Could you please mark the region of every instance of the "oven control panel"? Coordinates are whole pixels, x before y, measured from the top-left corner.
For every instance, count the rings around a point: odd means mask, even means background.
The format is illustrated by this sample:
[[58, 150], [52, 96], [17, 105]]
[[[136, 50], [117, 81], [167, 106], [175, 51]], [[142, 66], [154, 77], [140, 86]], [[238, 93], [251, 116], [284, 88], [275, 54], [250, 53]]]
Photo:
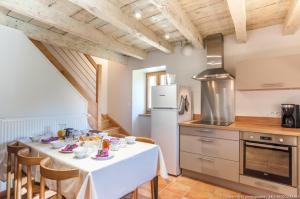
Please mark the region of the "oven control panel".
[[277, 144], [294, 146], [297, 146], [297, 137], [295, 136], [277, 135], [260, 133], [250, 132], [241, 132], [241, 136], [240, 136], [242, 140], [254, 141], [259, 142]]

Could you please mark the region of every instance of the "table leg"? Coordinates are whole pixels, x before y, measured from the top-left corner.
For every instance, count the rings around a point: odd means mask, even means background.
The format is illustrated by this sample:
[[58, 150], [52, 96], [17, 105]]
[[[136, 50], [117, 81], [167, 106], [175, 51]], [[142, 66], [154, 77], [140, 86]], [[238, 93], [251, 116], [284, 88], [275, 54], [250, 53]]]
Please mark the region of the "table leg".
[[152, 199], [158, 199], [158, 176], [157, 176], [153, 178], [151, 182], [152, 197]]

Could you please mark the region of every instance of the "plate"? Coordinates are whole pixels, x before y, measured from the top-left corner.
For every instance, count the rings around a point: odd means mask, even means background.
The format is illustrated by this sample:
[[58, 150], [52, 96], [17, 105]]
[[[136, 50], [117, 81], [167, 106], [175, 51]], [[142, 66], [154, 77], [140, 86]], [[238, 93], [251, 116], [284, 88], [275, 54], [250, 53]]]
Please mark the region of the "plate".
[[96, 155], [91, 156], [92, 159], [99, 160], [108, 160], [113, 158], [115, 156], [113, 154], [109, 154], [109, 156], [105, 157], [96, 157]]
[[59, 149], [59, 152], [62, 153], [73, 153], [73, 149], [72, 151], [63, 151], [64, 147], [63, 147]]

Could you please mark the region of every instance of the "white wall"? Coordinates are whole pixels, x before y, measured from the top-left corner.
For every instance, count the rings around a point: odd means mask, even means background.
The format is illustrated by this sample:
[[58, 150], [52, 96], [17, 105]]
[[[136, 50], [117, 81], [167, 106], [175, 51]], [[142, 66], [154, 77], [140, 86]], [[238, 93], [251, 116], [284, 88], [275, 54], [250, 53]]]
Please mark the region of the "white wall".
[[[273, 65], [277, 62], [280, 64], [288, 61], [290, 55], [295, 55], [298, 57], [300, 65], [300, 31], [298, 31], [292, 35], [282, 35], [282, 25], [277, 25], [246, 32], [248, 33], [248, 39], [247, 43], [237, 43], [235, 40], [235, 35], [229, 35], [224, 38], [224, 51], [225, 68], [234, 74], [238, 67], [243, 67], [243, 63], [254, 61], [257, 65], [260, 59], [263, 64], [269, 63]], [[280, 104], [285, 103], [293, 103], [300, 104], [300, 90], [266, 90], [262, 91], [236, 91], [236, 115], [255, 116], [280, 117]], [[270, 75], [272, 75], [272, 71], [270, 71]], [[255, 77], [253, 77], [253, 81], [255, 81]]]
[[86, 114], [87, 110], [87, 104], [85, 100], [71, 85], [37, 48], [32, 43], [22, 32], [4, 26], [0, 26], [0, 57], [0, 94], [0, 118], [33, 117], [60, 115]]
[[235, 74], [235, 68], [239, 67], [239, 63], [245, 60], [251, 61], [253, 59], [262, 58], [283, 57], [281, 56], [300, 54], [300, 29], [295, 34], [289, 35], [282, 35], [282, 25], [276, 25], [250, 31], [247, 31], [248, 39], [246, 43], [236, 43], [235, 35], [231, 35], [224, 37], [224, 52], [225, 68]]
[[146, 136], [150, 132], [149, 129], [144, 126], [144, 119], [148, 119], [145, 117], [139, 115], [146, 112], [145, 108], [146, 98], [146, 75], [144, 70], [135, 70], [133, 71], [132, 92], [132, 133], [133, 135]]
[[124, 128], [129, 132], [132, 132], [132, 120], [131, 122], [132, 114], [132, 75], [132, 70], [128, 67], [121, 64], [109, 61], [108, 64], [108, 72], [107, 101], [108, 99], [107, 113], [114, 119]]
[[[64, 124], [68, 127], [73, 127], [79, 129], [87, 129], [87, 102], [64, 77], [32, 43], [22, 32], [0, 25], [0, 106], [0, 170], [4, 169], [6, 143], [21, 137], [26, 137], [48, 132], [56, 132], [59, 124]], [[6, 188], [0, 182], [0, 191]], [[4, 176], [0, 174], [0, 180], [5, 180]]]
[[200, 113], [200, 82], [192, 79], [192, 76], [207, 68], [206, 67], [206, 59], [204, 50], [194, 50], [191, 56], [186, 56], [182, 55], [180, 46], [176, 46], [174, 54], [166, 54], [159, 51], [154, 51], [149, 53], [148, 57], [144, 60], [138, 60], [131, 57], [128, 61], [128, 66], [133, 69], [139, 68], [143, 68], [166, 65], [167, 73], [176, 74], [176, 83], [180, 85], [190, 87], [193, 92], [193, 109], [195, 113]]

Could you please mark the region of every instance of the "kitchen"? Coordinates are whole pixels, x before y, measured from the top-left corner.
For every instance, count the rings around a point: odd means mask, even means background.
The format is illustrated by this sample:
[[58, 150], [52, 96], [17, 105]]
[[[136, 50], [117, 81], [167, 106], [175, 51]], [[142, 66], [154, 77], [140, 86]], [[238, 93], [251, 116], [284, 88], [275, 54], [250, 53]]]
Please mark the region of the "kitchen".
[[[177, 156], [180, 169], [176, 170], [168, 168], [171, 174], [179, 175], [182, 170], [182, 175], [202, 180], [248, 194], [255, 195], [275, 194], [298, 195], [298, 138], [299, 134], [298, 125], [300, 120], [299, 115], [299, 105], [289, 104], [276, 104], [282, 111], [273, 113], [273, 117], [235, 116], [235, 86], [240, 91], [242, 86], [235, 83], [243, 83], [237, 76], [237, 80], [223, 68], [223, 36], [217, 35], [208, 36], [205, 40], [207, 56], [207, 69], [193, 76], [193, 79], [201, 81], [201, 114], [194, 114], [194, 121], [179, 121], [179, 127], [178, 147], [174, 147], [173, 137], [168, 123], [172, 123], [171, 114], [167, 116], [161, 110], [161, 114], [151, 114], [151, 135], [161, 146], [166, 157], [167, 167], [173, 160], [169, 160], [169, 156]], [[165, 112], [169, 112], [168, 105], [172, 104], [171, 100], [167, 106], [165, 102], [172, 94], [168, 93], [166, 86], [159, 86], [152, 89], [153, 105], [153, 111], [159, 105], [158, 111], [166, 107]], [[270, 85], [274, 88], [264, 88], [265, 85], [259, 85], [258, 89], [265, 90], [280, 89], [277, 85]], [[180, 149], [179, 156], [176, 152], [172, 154], [170, 148], [174, 151]], [[165, 132], [165, 136], [159, 136], [157, 132]], [[160, 98], [160, 103], [154, 102]], [[237, 75], [242, 74], [237, 71]], [[156, 94], [157, 90], [161, 92]]]
[[[257, 196], [296, 197], [300, 192], [299, 122], [300, 86], [298, 79], [300, 58], [299, 5], [298, 0], [199, 0], [195, 1], [185, 0], [126, 0], [72, 1], [2, 0], [0, 4], [0, 25], [2, 64], [1, 70], [0, 103], [1, 166], [6, 165], [5, 150], [8, 142], [24, 137], [35, 136], [50, 131], [55, 133], [59, 125], [84, 131], [101, 132], [105, 130], [116, 131], [124, 136], [152, 138], [156, 144], [151, 144], [152, 156], [128, 163], [132, 166], [117, 171], [115, 161], [120, 164], [123, 157], [117, 155], [110, 160], [94, 162], [96, 158], [77, 159], [71, 154], [61, 154], [44, 146], [43, 151], [53, 158], [75, 165], [83, 172], [86, 168], [79, 160], [91, 166], [85, 176], [95, 170], [110, 179], [110, 189], [101, 189], [107, 185], [101, 181], [93, 181], [102, 188], [95, 189], [99, 197], [118, 198], [127, 194], [137, 198], [172, 198], [189, 199]], [[124, 153], [127, 160], [147, 147], [138, 140], [135, 144], [130, 143], [114, 154]], [[156, 154], [166, 165], [169, 176], [163, 171], [157, 179]], [[0, 169], [0, 198], [5, 190], [6, 170]], [[64, 197], [71, 198], [69, 194], [77, 194], [79, 189], [69, 193], [63, 188]], [[104, 172], [104, 166], [107, 162], [114, 172]], [[113, 174], [121, 176], [116, 179]], [[135, 147], [136, 151], [128, 151]]]

